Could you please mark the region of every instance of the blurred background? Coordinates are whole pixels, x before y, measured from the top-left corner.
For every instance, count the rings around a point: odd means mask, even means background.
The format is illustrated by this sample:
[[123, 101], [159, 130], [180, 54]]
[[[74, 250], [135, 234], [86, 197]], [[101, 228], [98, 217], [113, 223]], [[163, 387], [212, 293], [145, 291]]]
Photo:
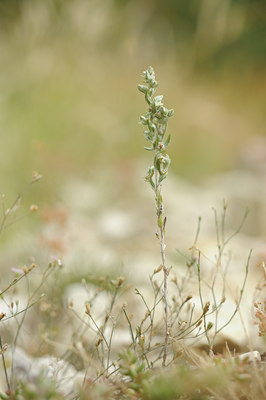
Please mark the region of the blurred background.
[[253, 265], [265, 257], [266, 213], [265, 197], [266, 167], [266, 2], [262, 0], [72, 0], [0, 0], [0, 183], [3, 207], [8, 207], [30, 182], [33, 170], [43, 174], [43, 179], [26, 192], [15, 218], [25, 215], [32, 202], [39, 205], [39, 213], [13, 225], [1, 233], [1, 270], [11, 276], [10, 268], [26, 263], [31, 256], [40, 264], [47, 264], [50, 255], [59, 255], [78, 278], [85, 272], [102, 268], [126, 268], [130, 271], [143, 270], [143, 263], [150, 263], [151, 270], [159, 262], [154, 235], [156, 229], [152, 194], [143, 179], [152, 156], [142, 148], [146, 145], [138, 121], [145, 108], [143, 96], [137, 91], [142, 71], [152, 64], [160, 83], [158, 93], [163, 94], [166, 107], [174, 109], [175, 113], [168, 125], [173, 138], [168, 151], [172, 161], [168, 182], [164, 189], [168, 223], [169, 258], [174, 262], [178, 259], [174, 248], [188, 249], [193, 241], [198, 215], [203, 215], [203, 237], [201, 245], [212, 249], [215, 242], [212, 207], [221, 207], [223, 197], [229, 202], [228, 230], [238, 227], [247, 205], [250, 213], [237, 254], [238, 260], [255, 243], [256, 255]]

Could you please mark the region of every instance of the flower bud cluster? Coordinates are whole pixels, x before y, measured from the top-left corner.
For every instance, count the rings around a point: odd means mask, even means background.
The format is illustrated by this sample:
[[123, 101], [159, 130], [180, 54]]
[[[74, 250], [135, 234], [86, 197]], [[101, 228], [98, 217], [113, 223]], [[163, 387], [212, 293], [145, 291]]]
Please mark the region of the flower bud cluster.
[[145, 138], [151, 143], [151, 147], [145, 147], [145, 149], [156, 152], [155, 153], [153, 166], [149, 167], [145, 180], [149, 182], [154, 191], [156, 188], [156, 183], [154, 179], [154, 170], [158, 171], [159, 174], [158, 185], [166, 178], [170, 164], [170, 157], [165, 153], [170, 141], [170, 134], [166, 139], [166, 135], [168, 120], [173, 114], [173, 110], [168, 110], [163, 104], [163, 95], [153, 96], [158, 85], [158, 83], [155, 78], [154, 68], [150, 67], [143, 73], [143, 81], [145, 85], [138, 85], [138, 89], [145, 95], [145, 100], [148, 106], [148, 109], [145, 115], [140, 117], [140, 123], [143, 125], [144, 129], [143, 133]]

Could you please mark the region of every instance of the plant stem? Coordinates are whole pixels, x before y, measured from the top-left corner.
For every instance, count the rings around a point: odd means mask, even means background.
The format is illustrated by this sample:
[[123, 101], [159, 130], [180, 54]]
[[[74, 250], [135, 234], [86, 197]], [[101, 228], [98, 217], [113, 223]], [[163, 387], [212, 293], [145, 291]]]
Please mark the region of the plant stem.
[[163, 293], [165, 308], [164, 307], [165, 313], [165, 345], [164, 350], [163, 361], [162, 365], [165, 366], [167, 356], [168, 348], [168, 344], [170, 332], [170, 327], [168, 315], [168, 287], [167, 289], [168, 281], [167, 282], [168, 274], [168, 270], [165, 265], [165, 251], [164, 234], [163, 229], [160, 229], [160, 233], [161, 253], [162, 261], [164, 277], [164, 288]]
[[166, 218], [164, 215], [164, 211], [161, 193], [161, 184], [159, 183], [158, 172], [159, 171], [155, 170], [155, 196], [157, 208], [158, 223], [159, 231], [159, 235], [161, 255], [162, 267], [164, 276], [163, 287], [164, 310], [165, 322], [165, 340], [163, 356], [162, 366], [165, 366], [167, 357], [168, 349], [168, 345], [170, 332], [170, 328], [168, 312], [168, 270], [166, 266], [165, 259], [165, 251], [166, 247], [165, 242], [165, 228]]
[[2, 360], [5, 376], [6, 381], [7, 385], [8, 392], [10, 392], [10, 385], [7, 372], [5, 360], [4, 353], [3, 345], [2, 344], [2, 339], [0, 335], [0, 348], [1, 352]]
[[157, 223], [159, 230], [156, 234], [160, 241], [161, 253], [161, 266], [163, 270], [164, 277], [163, 282], [163, 293], [165, 317], [165, 340], [163, 352], [163, 358], [162, 365], [165, 367], [168, 350], [168, 346], [170, 330], [168, 311], [167, 280], [169, 272], [165, 264], [165, 231], [166, 219], [164, 212], [163, 202], [161, 192], [161, 183], [167, 176], [168, 170], [171, 162], [170, 157], [166, 154], [166, 150], [169, 144], [171, 136], [166, 137], [167, 126], [169, 117], [173, 116], [173, 110], [168, 110], [162, 103], [163, 95], [154, 96], [158, 83], [155, 78], [155, 73], [152, 67], [149, 67], [143, 74], [145, 85], [138, 85], [138, 90], [145, 95], [145, 100], [148, 106], [146, 114], [140, 117], [140, 121], [143, 126], [143, 132], [144, 136], [150, 143], [150, 147], [144, 147], [149, 151], [154, 151], [154, 156], [153, 165], [148, 170], [145, 179], [150, 185], [155, 194], [156, 209], [157, 219]]

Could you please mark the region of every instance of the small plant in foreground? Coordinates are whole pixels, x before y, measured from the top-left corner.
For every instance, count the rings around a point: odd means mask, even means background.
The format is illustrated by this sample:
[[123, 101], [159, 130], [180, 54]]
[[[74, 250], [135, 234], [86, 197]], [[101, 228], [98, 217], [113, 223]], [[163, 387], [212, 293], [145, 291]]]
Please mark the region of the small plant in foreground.
[[[11, 205], [10, 207], [6, 208], [5, 201], [5, 196], [3, 193], [2, 198], [2, 206], [3, 214], [2, 218], [0, 222], [0, 234], [1, 234], [3, 230], [9, 227], [19, 220], [26, 217], [28, 215], [37, 211], [38, 210], [38, 206], [36, 204], [32, 204], [29, 208], [28, 212], [22, 216], [16, 217], [16, 213], [20, 206], [21, 201], [23, 197], [26, 193], [31, 187], [34, 184], [39, 181], [42, 177], [38, 172], [34, 171], [30, 182], [23, 191], [19, 194]], [[12, 217], [14, 218], [10, 221], [11, 216]]]
[[145, 363], [139, 360], [135, 352], [131, 350], [127, 350], [120, 353], [120, 364], [119, 362], [120, 369], [120, 373], [128, 379], [127, 388], [127, 394], [132, 396], [136, 393], [138, 397], [143, 395], [143, 389], [147, 381], [149, 374], [145, 368]]
[[[29, 385], [19, 382], [14, 371], [14, 356], [16, 349], [20, 345], [19, 340], [28, 311], [41, 302], [44, 296], [40, 291], [47, 282], [49, 276], [58, 268], [62, 266], [59, 259], [53, 259], [41, 275], [40, 281], [32, 285], [29, 278], [37, 268], [36, 263], [31, 263], [20, 268], [10, 268], [15, 275], [12, 281], [3, 288], [0, 292], [0, 305], [5, 311], [0, 310], [0, 352], [6, 386], [6, 394], [0, 393], [0, 399], [28, 400], [37, 398], [37, 391], [35, 397], [26, 391], [31, 390]], [[21, 194], [20, 193], [10, 207], [6, 208], [5, 203], [5, 197], [2, 196], [3, 217], [0, 223], [0, 233], [20, 219], [26, 217], [27, 215], [37, 211], [38, 207], [34, 204], [29, 207], [29, 211], [24, 215], [17, 217], [16, 214], [19, 208], [23, 196], [31, 186], [33, 184], [41, 179], [41, 175], [34, 171], [31, 181]], [[21, 306], [20, 300], [12, 297], [18, 294], [18, 288], [24, 281], [24, 290], [27, 296], [26, 303]], [[5, 354], [9, 352], [9, 366], [7, 367]], [[9, 344], [3, 343], [3, 337], [8, 335]], [[45, 395], [45, 399], [60, 399], [46, 395]]]
[[149, 67], [143, 74], [145, 85], [138, 85], [138, 89], [144, 94], [148, 109], [145, 115], [140, 117], [141, 123], [144, 127], [144, 137], [151, 143], [151, 147], [145, 147], [145, 149], [154, 152], [154, 156], [153, 165], [149, 167], [145, 180], [149, 183], [155, 195], [156, 208], [158, 232], [156, 234], [160, 241], [161, 253], [161, 263], [164, 276], [163, 293], [165, 317], [165, 342], [163, 358], [163, 366], [166, 362], [170, 330], [170, 326], [168, 312], [169, 307], [168, 298], [168, 282], [167, 282], [169, 271], [166, 266], [165, 253], [165, 235], [166, 219], [161, 191], [162, 181], [166, 178], [170, 164], [170, 157], [165, 153], [170, 141], [170, 135], [166, 136], [168, 120], [173, 114], [173, 110], [168, 110], [162, 103], [163, 95], [154, 96], [158, 83], [155, 78], [155, 73], [152, 67]]

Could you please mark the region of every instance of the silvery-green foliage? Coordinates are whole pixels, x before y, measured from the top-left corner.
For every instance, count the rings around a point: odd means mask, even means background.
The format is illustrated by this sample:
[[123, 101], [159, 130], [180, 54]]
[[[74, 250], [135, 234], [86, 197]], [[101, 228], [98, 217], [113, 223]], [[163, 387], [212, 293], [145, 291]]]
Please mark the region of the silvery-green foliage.
[[173, 114], [173, 109], [168, 110], [163, 104], [163, 95], [154, 96], [158, 83], [155, 78], [155, 73], [152, 67], [150, 67], [145, 71], [143, 73], [143, 82], [146, 85], [138, 85], [138, 89], [145, 95], [145, 100], [148, 106], [148, 109], [145, 115], [140, 117], [140, 122], [143, 126], [143, 133], [145, 138], [151, 143], [151, 147], [145, 147], [145, 149], [155, 152], [153, 166], [149, 167], [146, 177], [146, 179], [150, 184], [153, 190], [156, 191], [156, 184], [154, 174], [155, 170], [159, 173], [158, 185], [166, 178], [170, 164], [170, 157], [165, 153], [170, 141], [170, 135], [166, 135], [168, 120]]

